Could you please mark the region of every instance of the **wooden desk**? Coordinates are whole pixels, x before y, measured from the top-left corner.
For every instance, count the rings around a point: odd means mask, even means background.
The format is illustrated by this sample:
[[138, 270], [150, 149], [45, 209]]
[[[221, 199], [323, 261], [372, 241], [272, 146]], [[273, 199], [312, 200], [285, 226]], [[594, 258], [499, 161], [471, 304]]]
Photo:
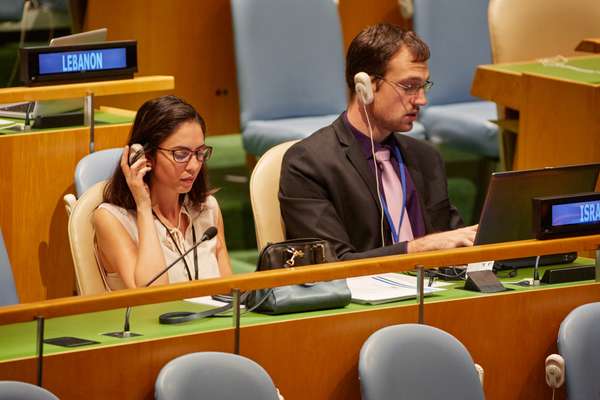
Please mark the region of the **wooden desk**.
[[[580, 305], [600, 300], [600, 283], [588, 283], [576, 286], [541, 289], [523, 289], [517, 292], [497, 295], [481, 295], [425, 304], [425, 321], [454, 335], [468, 348], [474, 360], [485, 368], [485, 393], [488, 400], [551, 398], [551, 394], [544, 381], [543, 362], [546, 356], [556, 351], [556, 338], [560, 322], [571, 310]], [[242, 317], [241, 354], [255, 360], [265, 368], [288, 400], [321, 399], [360, 400], [357, 366], [360, 348], [369, 335], [383, 327], [395, 324], [417, 322], [417, 307], [412, 300], [385, 307], [349, 306], [347, 310], [307, 313], [281, 318], [251, 315]], [[161, 367], [174, 357], [195, 351], [214, 351], [233, 352], [233, 330], [230, 319], [218, 321], [203, 320], [188, 324], [184, 333], [169, 333], [170, 327], [161, 328], [163, 337], [150, 336], [143, 323], [155, 323], [160, 312], [191, 309], [180, 305], [172, 305], [157, 311], [156, 307], [134, 308], [132, 328], [146, 337], [96, 348], [82, 348], [76, 351], [48, 354], [44, 360], [44, 386], [63, 399], [105, 399], [109, 398], [152, 399], [154, 381]], [[61, 322], [47, 321], [48, 337], [67, 335], [99, 340], [99, 333], [120, 329], [124, 314], [122, 310], [80, 316], [78, 326], [89, 324], [91, 319], [99, 319], [105, 323], [92, 334], [82, 334], [78, 328], [59, 328], [72, 317], [61, 318]], [[0, 379], [14, 379], [36, 383], [36, 359], [32, 356], [0, 363]], [[33, 351], [35, 339], [35, 331], [32, 323], [28, 340]]]
[[[529, 399], [548, 398], [552, 394], [545, 384], [543, 363], [546, 356], [556, 350], [556, 338], [560, 322], [571, 310], [579, 305], [600, 300], [600, 284], [588, 281], [579, 284], [532, 288], [513, 287], [515, 291], [492, 295], [479, 294], [455, 289], [425, 300], [425, 322], [445, 330], [457, 337], [469, 350], [475, 361], [483, 366], [486, 372], [484, 388], [487, 399]], [[233, 330], [230, 319], [207, 319], [177, 326], [157, 326], [156, 315], [166, 311], [197, 309], [197, 305], [182, 307], [179, 302], [136, 307], [133, 313], [132, 328], [144, 336], [121, 342], [97, 334], [122, 327], [123, 309], [92, 314], [58, 318], [47, 321], [47, 336], [76, 335], [105, 342], [100, 347], [63, 351], [48, 345], [44, 363], [44, 385], [63, 399], [90, 398], [152, 399], [154, 381], [161, 367], [174, 357], [194, 351], [233, 351]], [[352, 304], [343, 309], [273, 317], [250, 313], [242, 318], [241, 339], [241, 354], [254, 359], [266, 369], [287, 399], [360, 399], [357, 366], [359, 349], [368, 336], [382, 327], [400, 323], [416, 323], [418, 311], [413, 299], [389, 305], [373, 307]], [[418, 265], [430, 266], [500, 256], [505, 258], [530, 254], [595, 248], [600, 242], [600, 236], [543, 242], [525, 241], [507, 245], [492, 245], [470, 248], [338, 263], [316, 267], [297, 268], [289, 271], [271, 271], [164, 287], [122, 291], [100, 296], [87, 296], [76, 299], [55, 300], [0, 309], [0, 324], [27, 319], [34, 315], [56, 316], [73, 314], [80, 310], [103, 310], [111, 306], [170, 300], [178, 296], [196, 296], [231, 288], [271, 287], [276, 285], [396, 270], [406, 270]], [[35, 357], [16, 353], [12, 358], [0, 362], [0, 379], [14, 379], [35, 382]], [[0, 334], [9, 343], [20, 340], [30, 343], [29, 355], [34, 353], [35, 333], [33, 323], [0, 326]], [[530, 277], [531, 271], [521, 271], [515, 279]], [[565, 398], [560, 390], [557, 398]]]
[[[0, 135], [0, 224], [5, 240], [17, 288], [21, 302], [26, 302], [74, 295], [74, 274], [67, 232], [67, 217], [64, 208], [63, 195], [75, 192], [73, 182], [74, 171], [79, 160], [89, 153], [90, 128], [83, 126]], [[165, 76], [150, 76], [125, 80], [93, 82], [35, 87], [0, 88], [0, 103], [34, 100], [41, 100], [82, 97], [89, 93], [99, 96], [133, 92], [168, 90], [174, 87], [173, 77]], [[131, 122], [115, 124], [95, 124], [95, 150], [121, 146], [126, 144]]]
[[[493, 101], [504, 107], [518, 111], [519, 121], [514, 158], [513, 169], [522, 169], [593, 162], [600, 162], [600, 120], [597, 113], [600, 108], [600, 74], [576, 74], [560, 68], [543, 67], [540, 63], [524, 63], [485, 65], [477, 68], [472, 88], [472, 94], [481, 98]], [[600, 70], [600, 56], [569, 59], [569, 63], [588, 69]]]

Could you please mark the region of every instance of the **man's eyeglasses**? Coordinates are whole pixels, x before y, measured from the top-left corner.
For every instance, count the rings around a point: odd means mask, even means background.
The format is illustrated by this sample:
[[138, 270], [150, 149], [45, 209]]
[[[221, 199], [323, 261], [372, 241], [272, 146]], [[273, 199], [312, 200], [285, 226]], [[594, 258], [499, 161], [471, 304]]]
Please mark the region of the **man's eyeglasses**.
[[429, 80], [424, 81], [423, 83], [417, 84], [413, 84], [403, 83], [390, 81], [380, 76], [376, 77], [396, 88], [402, 89], [407, 95], [416, 95], [422, 88], [426, 94], [430, 90], [433, 85], [433, 82]]
[[199, 162], [203, 162], [209, 160], [212, 154], [213, 148], [210, 146], [203, 146], [203, 147], [195, 151], [183, 148], [170, 149], [158, 147], [158, 151], [159, 150], [171, 153], [173, 160], [178, 163], [187, 163], [191, 158], [193, 154]]

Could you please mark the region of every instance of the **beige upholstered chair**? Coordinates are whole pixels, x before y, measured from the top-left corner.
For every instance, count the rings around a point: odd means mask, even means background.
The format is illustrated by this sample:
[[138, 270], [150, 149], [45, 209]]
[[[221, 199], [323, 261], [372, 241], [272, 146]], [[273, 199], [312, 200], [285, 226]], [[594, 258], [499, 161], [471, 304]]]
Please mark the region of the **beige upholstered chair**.
[[250, 195], [256, 230], [257, 245], [259, 250], [263, 248], [268, 242], [277, 242], [285, 240], [285, 228], [281, 216], [278, 196], [282, 159], [285, 153], [298, 140], [282, 143], [271, 148], [259, 159], [252, 173], [250, 181]]
[[494, 63], [534, 60], [538, 58], [560, 55], [566, 56], [585, 55], [585, 53], [578, 53], [574, 50], [583, 38], [600, 37], [600, 1], [596, 0], [490, 0], [488, 14], [492, 54]]
[[68, 223], [68, 231], [71, 250], [74, 264], [77, 290], [80, 295], [97, 294], [107, 292], [94, 253], [94, 233], [91, 220], [92, 213], [102, 201], [102, 196], [106, 181], [101, 181], [90, 188], [72, 205]]

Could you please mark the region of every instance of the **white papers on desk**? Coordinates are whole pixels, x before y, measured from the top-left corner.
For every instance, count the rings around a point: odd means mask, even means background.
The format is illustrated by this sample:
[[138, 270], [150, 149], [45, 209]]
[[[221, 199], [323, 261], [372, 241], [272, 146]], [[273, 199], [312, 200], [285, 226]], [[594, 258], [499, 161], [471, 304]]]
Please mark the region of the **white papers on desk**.
[[[399, 283], [411, 286], [417, 287], [417, 277], [415, 276], [405, 274], [401, 273], [387, 273], [385, 274], [380, 274], [380, 276], [387, 277]], [[444, 281], [438, 279], [434, 280], [433, 284], [429, 286], [429, 279], [425, 277], [425, 286], [430, 287], [438, 288], [442, 288], [453, 284], [452, 282]]]
[[[207, 305], [215, 307], [221, 307], [226, 305], [230, 303], [215, 300], [210, 296], [202, 296], [200, 297], [184, 299], [184, 301], [193, 303], [198, 304]], [[245, 306], [241, 304], [240, 308], [245, 308]]]
[[3, 128], [5, 128], [16, 124], [17, 122], [12, 120], [8, 120], [6, 119], [0, 118], [0, 129]]
[[[363, 304], [379, 304], [413, 298], [416, 298], [417, 292], [416, 277], [413, 283], [408, 283], [403, 274], [389, 273], [385, 274], [380, 274], [349, 278], [347, 279], [347, 283], [350, 289], [352, 297], [352, 302]], [[445, 289], [425, 286], [424, 291], [426, 295]]]

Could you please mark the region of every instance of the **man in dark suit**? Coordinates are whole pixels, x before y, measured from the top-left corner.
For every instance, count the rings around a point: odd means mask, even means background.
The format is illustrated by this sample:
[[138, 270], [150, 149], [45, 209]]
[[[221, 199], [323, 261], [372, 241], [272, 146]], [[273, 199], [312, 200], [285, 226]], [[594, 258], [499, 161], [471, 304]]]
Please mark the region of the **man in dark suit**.
[[[287, 238], [313, 237], [326, 239], [332, 243], [339, 259], [353, 259], [473, 245], [476, 226], [460, 228], [462, 221], [456, 210], [449, 202], [444, 164], [438, 152], [430, 145], [401, 134], [411, 129], [421, 107], [426, 104], [425, 91], [431, 87], [427, 63], [430, 49], [416, 35], [389, 24], [380, 24], [364, 29], [352, 42], [347, 53], [346, 78], [352, 97], [348, 109], [331, 125], [323, 128], [291, 147], [285, 155], [282, 166], [279, 197]], [[372, 88], [372, 99], [356, 93], [355, 75], [364, 71], [362, 83]]]

